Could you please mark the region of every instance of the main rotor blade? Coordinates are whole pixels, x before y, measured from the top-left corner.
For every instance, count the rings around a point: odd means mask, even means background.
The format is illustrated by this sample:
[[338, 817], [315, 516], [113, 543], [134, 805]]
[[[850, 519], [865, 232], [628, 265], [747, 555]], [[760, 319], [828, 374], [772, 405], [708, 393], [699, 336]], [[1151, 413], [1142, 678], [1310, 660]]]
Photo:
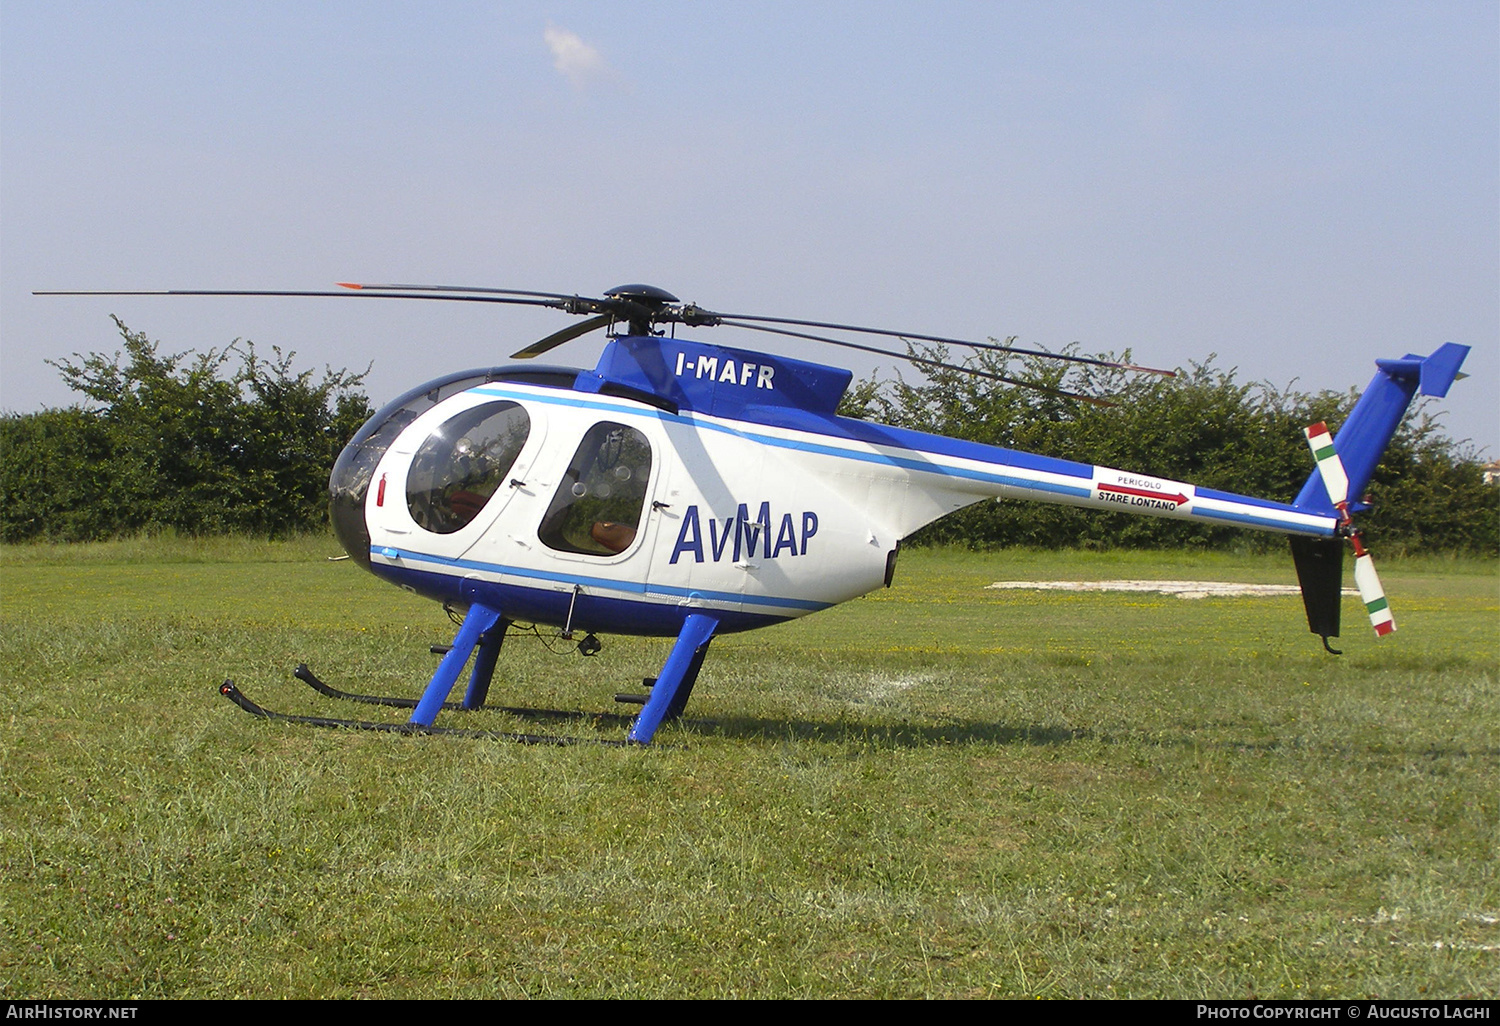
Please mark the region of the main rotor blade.
[[197, 296], [238, 297], [307, 297], [433, 300], [532, 306], [564, 309], [564, 302], [571, 297], [556, 299], [529, 298], [494, 295], [429, 294], [408, 292], [385, 292], [274, 290], [37, 290], [33, 295], [112, 296]]
[[1177, 372], [1076, 355], [1056, 353], [1040, 350], [909, 332], [833, 323], [752, 315], [715, 313], [724, 323], [739, 322], [739, 326], [746, 327], [745, 320], [769, 324], [781, 324], [878, 335], [902, 339], [907, 339], [962, 346], [975, 349], [1051, 359], [1142, 373], [1150, 373], [1174, 378]]
[[449, 293], [465, 293], [489, 295], [507, 295], [566, 300], [581, 298], [574, 295], [535, 291], [481, 287], [473, 287], [442, 285], [396, 284], [382, 284], [338, 282], [339, 286], [351, 290], [380, 291], [434, 292]]
[[1101, 407], [1113, 407], [1118, 405], [1112, 401], [1055, 388], [1051, 386], [1014, 378], [980, 369], [951, 364], [931, 359], [827, 337], [738, 321], [725, 320], [720, 323], [751, 330], [810, 340], [890, 357], [912, 363], [974, 375], [1012, 385], [1031, 389], [1057, 397], [1075, 400]]
[[545, 337], [510, 355], [512, 359], [530, 359], [540, 355], [566, 342], [600, 328], [606, 327], [616, 319], [613, 314], [604, 314], [576, 323]]

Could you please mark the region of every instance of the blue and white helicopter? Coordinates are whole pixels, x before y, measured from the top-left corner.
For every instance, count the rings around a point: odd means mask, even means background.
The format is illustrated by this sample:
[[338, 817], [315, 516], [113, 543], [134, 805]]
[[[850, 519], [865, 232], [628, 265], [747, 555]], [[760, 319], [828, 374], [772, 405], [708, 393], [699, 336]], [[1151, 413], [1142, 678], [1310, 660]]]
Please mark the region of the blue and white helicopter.
[[[1444, 396], [1469, 350], [1448, 342], [1429, 355], [1377, 361], [1377, 373], [1335, 439], [1321, 423], [1306, 430], [1317, 467], [1292, 503], [1243, 496], [1113, 468], [1083, 464], [837, 416], [851, 372], [799, 360], [671, 337], [666, 328], [730, 325], [882, 353], [888, 351], [807, 331], [861, 333], [1098, 363], [1102, 361], [904, 332], [704, 310], [650, 285], [623, 285], [595, 298], [501, 289], [347, 284], [343, 292], [173, 291], [177, 295], [335, 295], [534, 305], [588, 317], [514, 354], [525, 360], [596, 329], [612, 335], [593, 370], [515, 364], [450, 374], [413, 389], [376, 412], [342, 451], [330, 478], [332, 526], [348, 556], [379, 577], [463, 612], [461, 627], [419, 700], [387, 699], [336, 692], [300, 666], [297, 675], [330, 695], [413, 708], [407, 725], [270, 714], [225, 682], [220, 691], [256, 714], [308, 722], [427, 733], [442, 709], [483, 707], [505, 634], [514, 622], [556, 626], [588, 655], [598, 650], [597, 632], [677, 638], [662, 668], [641, 702], [627, 741], [648, 744], [664, 721], [681, 716], [713, 638], [804, 616], [890, 585], [902, 539], [949, 512], [986, 499], [1023, 499], [1233, 525], [1289, 535], [1311, 631], [1327, 640], [1338, 635], [1344, 545], [1354, 548], [1356, 584], [1378, 635], [1395, 627], [1379, 582], [1352, 518], [1381, 455], [1414, 395]], [[447, 699], [473, 658], [462, 701]], [[569, 740], [504, 734], [518, 740]]]

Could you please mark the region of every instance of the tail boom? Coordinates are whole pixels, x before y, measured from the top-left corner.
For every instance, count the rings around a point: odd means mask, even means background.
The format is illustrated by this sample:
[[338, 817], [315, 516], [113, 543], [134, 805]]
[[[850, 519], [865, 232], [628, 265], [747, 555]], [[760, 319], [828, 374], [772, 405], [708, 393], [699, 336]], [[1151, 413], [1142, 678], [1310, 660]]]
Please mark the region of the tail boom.
[[1205, 521], [1244, 528], [1316, 537], [1332, 537], [1337, 533], [1339, 517], [1300, 509], [1287, 504], [1101, 466], [1088, 467], [1089, 477], [1076, 492], [1068, 494], [1040, 491], [1033, 487], [1006, 485], [998, 489], [999, 497], [1057, 502], [1083, 507], [1176, 519]]
[[933, 501], [907, 507], [896, 526], [902, 537], [955, 509], [988, 498], [1035, 501], [1232, 526], [1329, 539], [1337, 534], [1341, 518], [1333, 511], [1299, 509], [1291, 504], [1201, 487], [1179, 481], [1103, 466], [1083, 464], [975, 443], [941, 438], [898, 429], [881, 428], [883, 443], [899, 442], [901, 449], [885, 449], [880, 457], [902, 467], [923, 483], [919, 491]]

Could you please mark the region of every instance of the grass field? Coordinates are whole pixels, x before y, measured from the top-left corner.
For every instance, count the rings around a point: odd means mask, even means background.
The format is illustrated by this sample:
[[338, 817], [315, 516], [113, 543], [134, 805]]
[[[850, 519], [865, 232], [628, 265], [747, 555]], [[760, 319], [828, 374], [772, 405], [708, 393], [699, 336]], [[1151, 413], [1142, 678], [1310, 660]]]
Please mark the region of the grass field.
[[[327, 556], [330, 540], [284, 543], [174, 540], [0, 550], [0, 993], [7, 997], [983, 997], [1440, 997], [1500, 995], [1500, 582], [1495, 562], [1387, 561], [1381, 567], [1400, 630], [1378, 643], [1347, 599], [1342, 659], [1324, 655], [1295, 597], [1187, 600], [1158, 596], [984, 590], [995, 579], [1158, 577], [1292, 583], [1289, 558], [1175, 555], [904, 552], [895, 588], [788, 625], [715, 641], [688, 714], [714, 723], [667, 725], [653, 748], [528, 747], [497, 742], [324, 730], [253, 720], [216, 693], [226, 675], [262, 704], [287, 711], [400, 719], [398, 711], [339, 706], [289, 677], [300, 660], [345, 689], [416, 695], [435, 663], [426, 646], [452, 635], [442, 611]], [[553, 655], [532, 639], [509, 640], [490, 700], [601, 711], [660, 667], [670, 642], [606, 638], [601, 656]], [[490, 712], [442, 715], [440, 723], [498, 729], [549, 729]], [[618, 725], [571, 722], [564, 732], [619, 737]]]

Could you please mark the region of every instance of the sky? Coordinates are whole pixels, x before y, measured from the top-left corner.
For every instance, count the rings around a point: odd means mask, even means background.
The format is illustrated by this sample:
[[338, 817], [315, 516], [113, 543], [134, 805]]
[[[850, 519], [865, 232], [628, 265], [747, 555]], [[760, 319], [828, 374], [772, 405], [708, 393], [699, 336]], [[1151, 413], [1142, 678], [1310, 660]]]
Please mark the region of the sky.
[[[590, 3], [132, 3], [6, 0], [0, 7], [0, 409], [17, 412], [78, 402], [48, 361], [120, 348], [111, 314], [175, 351], [221, 347], [238, 338], [297, 352], [298, 367], [364, 369], [374, 405], [442, 372], [505, 363], [509, 353], [569, 322], [557, 311], [370, 300], [33, 297], [33, 289], [324, 289], [346, 280], [490, 286], [594, 295], [620, 283], [649, 282], [711, 309], [872, 325], [969, 338], [1018, 336], [1024, 345], [1131, 354], [1152, 367], [1208, 360], [1248, 381], [1309, 391], [1363, 387], [1377, 358], [1429, 352], [1447, 340], [1474, 346], [1463, 381], [1430, 406], [1451, 436], [1500, 455], [1500, 5], [1483, 2], [1258, 2]], [[871, 371], [867, 358], [716, 328], [703, 338]], [[553, 351], [548, 362], [591, 366], [603, 341], [598, 332]]]

